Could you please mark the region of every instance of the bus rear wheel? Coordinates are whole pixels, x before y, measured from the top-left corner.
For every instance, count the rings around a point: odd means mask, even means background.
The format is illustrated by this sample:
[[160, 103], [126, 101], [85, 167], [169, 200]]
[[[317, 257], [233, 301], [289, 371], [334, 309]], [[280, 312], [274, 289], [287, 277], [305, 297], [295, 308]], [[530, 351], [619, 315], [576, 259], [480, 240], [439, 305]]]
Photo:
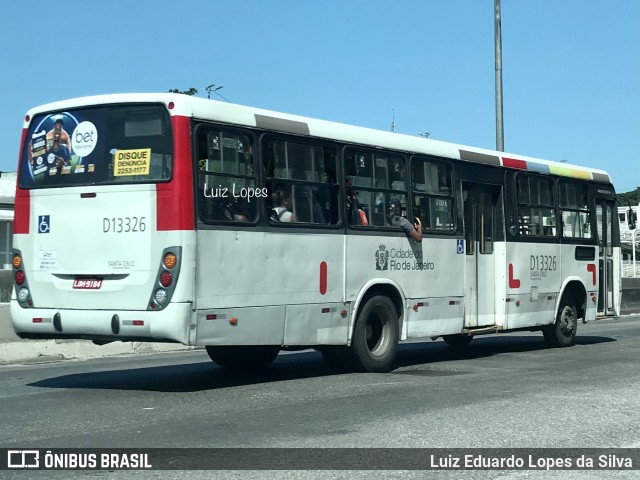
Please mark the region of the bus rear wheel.
[[542, 330], [544, 338], [548, 345], [552, 347], [569, 347], [575, 345], [578, 321], [577, 309], [572, 298], [567, 298], [563, 297], [556, 316], [556, 320], [554, 324], [544, 326]]
[[267, 346], [206, 346], [206, 351], [213, 362], [222, 367], [230, 369], [247, 371], [263, 369], [272, 363], [278, 355], [280, 347], [278, 346], [265, 345]]
[[399, 316], [392, 302], [388, 297], [381, 295], [375, 295], [368, 299], [358, 314], [352, 338], [351, 350], [356, 369], [371, 372], [386, 372], [391, 371], [396, 354], [399, 337]]

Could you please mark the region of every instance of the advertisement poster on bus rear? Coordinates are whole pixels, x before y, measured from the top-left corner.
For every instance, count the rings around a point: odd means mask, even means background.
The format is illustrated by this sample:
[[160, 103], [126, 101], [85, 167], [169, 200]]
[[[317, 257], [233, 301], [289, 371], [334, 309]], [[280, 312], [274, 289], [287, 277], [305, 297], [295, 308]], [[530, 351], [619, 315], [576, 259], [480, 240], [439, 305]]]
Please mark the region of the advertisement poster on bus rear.
[[104, 127], [99, 115], [91, 115], [91, 110], [86, 110], [79, 113], [64, 112], [36, 117], [31, 124], [26, 139], [22, 157], [21, 178], [21, 186], [26, 187], [51, 184], [65, 183], [91, 183], [91, 179], [84, 179], [79, 182], [73, 176], [81, 175], [90, 177], [95, 174], [99, 165], [96, 160], [98, 156], [97, 152], [103, 151], [100, 132]]

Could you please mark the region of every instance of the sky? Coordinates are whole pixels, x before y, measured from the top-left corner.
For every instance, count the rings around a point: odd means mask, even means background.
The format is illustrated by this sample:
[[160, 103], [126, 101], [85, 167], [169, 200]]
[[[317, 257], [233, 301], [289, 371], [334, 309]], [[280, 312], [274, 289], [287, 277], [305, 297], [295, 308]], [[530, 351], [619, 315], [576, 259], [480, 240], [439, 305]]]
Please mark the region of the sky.
[[[389, 131], [395, 116], [395, 131], [413, 136], [430, 132], [430, 138], [489, 149], [496, 149], [494, 23], [494, 0], [234, 0], [171, 0], [50, 1], [8, 2], [3, 6], [0, 59], [0, 146], [0, 171], [16, 171], [23, 119], [28, 108], [58, 100], [96, 94], [197, 89], [206, 98], [205, 85], [216, 84], [225, 100], [235, 103]], [[618, 192], [634, 190], [640, 183], [640, 0], [502, 0], [502, 48], [504, 123], [504, 145], [507, 152], [607, 170]]]

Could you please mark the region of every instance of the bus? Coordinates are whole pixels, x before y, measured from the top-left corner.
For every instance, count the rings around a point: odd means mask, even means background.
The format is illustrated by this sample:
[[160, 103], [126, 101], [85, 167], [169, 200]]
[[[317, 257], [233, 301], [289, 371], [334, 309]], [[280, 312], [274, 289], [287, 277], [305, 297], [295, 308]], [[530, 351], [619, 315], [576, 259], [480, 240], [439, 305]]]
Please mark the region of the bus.
[[[332, 366], [372, 372], [392, 370], [399, 342], [419, 338], [442, 339], [453, 347], [463, 348], [478, 334], [539, 330], [550, 347], [573, 346], [579, 323], [620, 313], [620, 234], [613, 183], [605, 171], [265, 110], [179, 94], [108, 94], [62, 101], [28, 110], [24, 121], [16, 188], [11, 316], [16, 334], [25, 339], [88, 339], [100, 344], [115, 341], [173, 342], [204, 347], [213, 361], [222, 367], [256, 369], [270, 364], [281, 350], [317, 349]], [[390, 206], [421, 229], [422, 242], [410, 239], [389, 217]]]

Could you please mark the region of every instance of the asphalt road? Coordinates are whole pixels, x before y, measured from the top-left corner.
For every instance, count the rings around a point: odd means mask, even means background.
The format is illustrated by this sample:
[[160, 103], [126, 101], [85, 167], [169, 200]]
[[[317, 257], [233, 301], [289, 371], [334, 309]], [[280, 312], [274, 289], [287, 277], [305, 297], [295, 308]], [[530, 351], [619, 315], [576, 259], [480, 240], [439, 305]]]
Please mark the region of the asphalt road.
[[[442, 341], [401, 345], [396, 370], [388, 374], [337, 374], [328, 369], [318, 352], [283, 353], [263, 375], [239, 377], [228, 373], [212, 364], [204, 352], [187, 352], [0, 367], [0, 447], [76, 448], [209, 447], [328, 447], [521, 448], [536, 447], [563, 448], [640, 447], [640, 316], [580, 325], [576, 347], [565, 349], [547, 349], [539, 332], [477, 337], [463, 353], [454, 353]], [[429, 472], [313, 472], [314, 478], [462, 478], [638, 478], [640, 471], [630, 472], [433, 471]], [[309, 478], [310, 472], [208, 472], [189, 472], [188, 478]], [[185, 478], [180, 471], [157, 472], [91, 472], [74, 474], [91, 478], [172, 478]], [[15, 478], [70, 478], [70, 472], [20, 472]]]

